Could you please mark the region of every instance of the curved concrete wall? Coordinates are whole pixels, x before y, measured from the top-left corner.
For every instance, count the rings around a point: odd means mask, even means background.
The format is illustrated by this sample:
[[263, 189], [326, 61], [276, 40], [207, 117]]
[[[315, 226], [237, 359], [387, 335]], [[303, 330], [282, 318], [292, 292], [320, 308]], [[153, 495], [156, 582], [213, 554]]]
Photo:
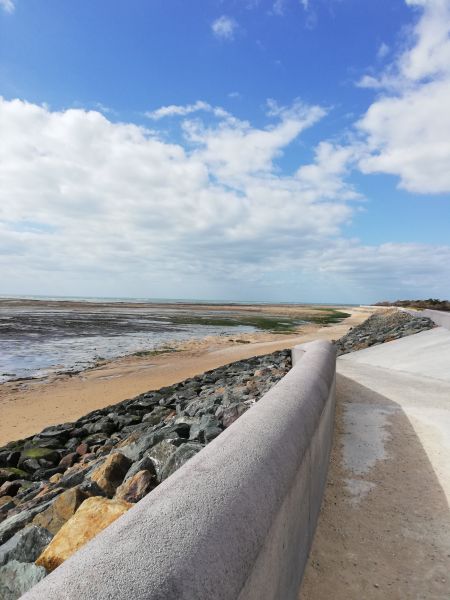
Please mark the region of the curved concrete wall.
[[23, 597], [28, 600], [96, 599], [137, 600], [296, 600], [320, 508], [327, 472], [334, 420], [335, 349], [329, 342], [317, 341], [296, 348], [294, 368], [253, 407], [223, 433], [121, 518], [109, 527]]

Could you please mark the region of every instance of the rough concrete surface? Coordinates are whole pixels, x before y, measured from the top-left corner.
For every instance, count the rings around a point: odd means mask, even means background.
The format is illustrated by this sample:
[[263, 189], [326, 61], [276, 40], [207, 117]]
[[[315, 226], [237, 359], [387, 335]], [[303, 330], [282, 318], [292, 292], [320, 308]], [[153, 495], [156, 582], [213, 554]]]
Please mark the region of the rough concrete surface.
[[326, 493], [300, 595], [301, 600], [354, 600], [378, 598], [393, 600], [448, 600], [450, 596], [450, 469], [448, 459], [450, 448], [450, 330], [437, 329], [340, 357], [337, 362], [337, 428]]
[[292, 600], [296, 598], [313, 533], [326, 477], [334, 414], [335, 349], [329, 342], [317, 341], [306, 345], [301, 359], [291, 371], [257, 403], [200, 452], [152, 492], [24, 596], [28, 600], [105, 599], [126, 600]]

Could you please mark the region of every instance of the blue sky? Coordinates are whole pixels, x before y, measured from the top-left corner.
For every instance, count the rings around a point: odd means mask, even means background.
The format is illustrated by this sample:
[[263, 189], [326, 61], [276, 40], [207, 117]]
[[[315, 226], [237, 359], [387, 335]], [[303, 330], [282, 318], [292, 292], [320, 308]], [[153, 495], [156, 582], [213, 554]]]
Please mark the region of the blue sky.
[[0, 0], [0, 195], [0, 293], [224, 298], [291, 301], [368, 302], [389, 297], [450, 297], [450, 0], [302, 0], [120, 1]]

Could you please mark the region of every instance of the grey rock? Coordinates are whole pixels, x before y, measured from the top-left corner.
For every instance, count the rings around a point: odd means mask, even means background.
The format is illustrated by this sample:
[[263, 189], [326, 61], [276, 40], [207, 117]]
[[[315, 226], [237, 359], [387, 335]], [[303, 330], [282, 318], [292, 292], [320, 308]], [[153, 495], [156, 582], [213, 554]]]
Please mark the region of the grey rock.
[[132, 477], [140, 471], [145, 470], [150, 472], [151, 474], [156, 476], [156, 471], [153, 460], [147, 455], [143, 455], [142, 459], [132, 464], [132, 465], [125, 475], [124, 481]]
[[23, 529], [17, 533], [4, 544], [0, 546], [0, 566], [1, 566], [12, 560], [23, 562], [34, 562], [52, 539], [53, 535], [44, 528], [32, 525]]
[[45, 568], [36, 566], [34, 563], [25, 563], [14, 560], [0, 568], [0, 598], [3, 600], [15, 600], [18, 598], [44, 578], [46, 574]]
[[157, 478], [160, 482], [162, 479], [161, 474], [163, 469], [169, 460], [172, 455], [177, 451], [177, 447], [171, 442], [166, 440], [163, 440], [151, 449], [147, 454], [154, 466], [154, 470], [156, 471]]
[[157, 424], [168, 415], [171, 411], [165, 407], [161, 406], [156, 406], [150, 413], [146, 415], [142, 418], [142, 422], [148, 423], [150, 425], [155, 425]]
[[146, 451], [155, 443], [155, 435], [153, 431], [149, 433], [142, 435], [138, 440], [133, 442], [128, 445], [121, 447], [120, 450], [126, 457], [135, 462], [141, 459]]
[[51, 503], [51, 501], [47, 501], [35, 507], [20, 512], [5, 519], [0, 525], [0, 544], [4, 544], [8, 540], [18, 531], [26, 525], [38, 514], [47, 508]]
[[168, 459], [161, 470], [159, 477], [161, 481], [165, 480], [168, 477], [184, 464], [191, 458], [200, 451], [203, 447], [202, 445], [195, 443], [188, 442], [179, 447]]

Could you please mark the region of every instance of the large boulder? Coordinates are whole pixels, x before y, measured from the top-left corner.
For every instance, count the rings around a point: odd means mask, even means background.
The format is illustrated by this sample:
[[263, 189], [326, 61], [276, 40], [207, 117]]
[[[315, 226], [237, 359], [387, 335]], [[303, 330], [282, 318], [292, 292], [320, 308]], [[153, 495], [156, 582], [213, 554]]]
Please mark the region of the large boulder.
[[91, 497], [84, 501], [72, 518], [66, 522], [36, 561], [36, 565], [44, 567], [48, 571], [52, 571], [84, 545], [133, 506], [131, 503], [117, 499], [111, 500], [101, 497]]
[[132, 461], [123, 454], [119, 452], [114, 452], [96, 469], [90, 474], [90, 479], [100, 487], [108, 497], [113, 497], [117, 488], [123, 481], [126, 474], [132, 463]]
[[60, 496], [59, 495], [56, 499], [46, 510], [34, 517], [33, 523], [48, 530], [51, 534], [55, 535], [59, 530], [75, 513], [84, 500], [89, 496], [77, 487], [64, 491]]
[[13, 560], [0, 568], [0, 598], [3, 600], [16, 600], [45, 577], [46, 573], [45, 569], [32, 563], [24, 563]]

